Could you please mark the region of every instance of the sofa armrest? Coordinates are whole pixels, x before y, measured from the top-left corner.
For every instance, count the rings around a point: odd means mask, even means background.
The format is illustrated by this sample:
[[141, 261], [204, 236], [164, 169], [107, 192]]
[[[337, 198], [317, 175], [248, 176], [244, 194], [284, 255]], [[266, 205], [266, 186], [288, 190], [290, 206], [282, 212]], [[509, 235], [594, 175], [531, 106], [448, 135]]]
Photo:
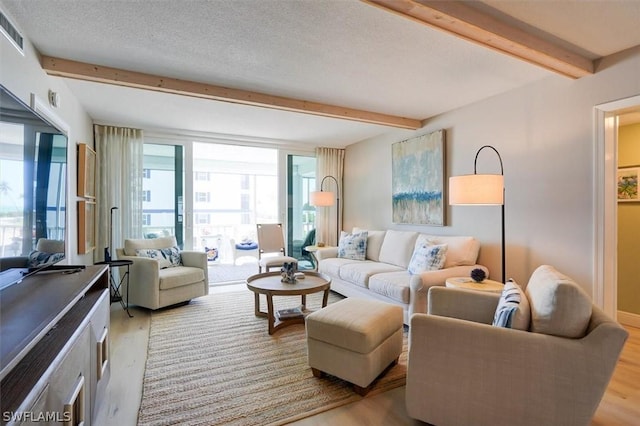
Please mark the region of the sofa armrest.
[[338, 247], [324, 247], [322, 248], [318, 248], [318, 249], [315, 253], [316, 259], [317, 257], [318, 262], [322, 261], [323, 259], [332, 258], [336, 258], [338, 254]]
[[454, 277], [469, 276], [472, 269], [481, 268], [488, 274], [488, 269], [481, 265], [472, 265], [470, 266], [458, 266], [437, 270], [428, 271], [411, 277], [410, 286], [410, 305], [408, 313], [409, 317], [414, 313], [427, 313], [427, 299], [429, 289], [433, 286], [445, 286], [446, 279]]
[[486, 324], [492, 324], [496, 308], [500, 298], [500, 294], [442, 287], [430, 287], [428, 294], [428, 306], [427, 310], [428, 314], [454, 318]]
[[181, 254], [182, 264], [185, 266], [195, 267], [207, 270], [208, 266], [207, 261], [207, 256], [205, 252], [191, 251], [181, 251], [180, 256]]
[[159, 306], [159, 273], [160, 269], [158, 260], [150, 258], [135, 256], [130, 256], [124, 255], [122, 251], [118, 251], [118, 260], [129, 260], [133, 262], [130, 268], [130, 273], [129, 282], [130, 286], [129, 291], [130, 299], [137, 302], [141, 300], [148, 301], [148, 306]]
[[181, 254], [182, 264], [185, 266], [200, 268], [204, 271], [204, 288], [205, 294], [209, 294], [208, 273], [208, 266], [207, 255], [205, 252], [193, 251], [182, 251]]
[[472, 270], [475, 269], [483, 269], [487, 275], [487, 279], [489, 276], [489, 272], [487, 268], [481, 265], [470, 265], [468, 266], [459, 266], [424, 272], [420, 274], [424, 285], [427, 287], [434, 285], [445, 285], [445, 279], [457, 277], [469, 277]]
[[14, 268], [24, 268], [28, 267], [28, 262], [29, 258], [26, 256], [15, 256], [9, 257], [0, 258], [0, 271], [3, 271], [7, 269]]

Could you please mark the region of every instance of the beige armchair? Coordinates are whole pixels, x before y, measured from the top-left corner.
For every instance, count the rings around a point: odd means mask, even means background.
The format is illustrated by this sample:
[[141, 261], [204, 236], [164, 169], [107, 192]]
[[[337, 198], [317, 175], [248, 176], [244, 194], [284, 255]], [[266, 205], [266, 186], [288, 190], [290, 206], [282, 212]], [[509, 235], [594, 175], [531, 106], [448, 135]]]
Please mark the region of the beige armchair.
[[[178, 266], [171, 265], [171, 260], [161, 256], [157, 257], [154, 253], [177, 246], [175, 236], [151, 239], [129, 239], [125, 240], [124, 248], [116, 249], [117, 259], [122, 260], [131, 260], [129, 286], [129, 303], [154, 310], [160, 308], [188, 301], [192, 299], [209, 293], [207, 258], [205, 252], [181, 251]], [[177, 264], [178, 260], [174, 255], [173, 261]]]
[[406, 405], [409, 416], [438, 426], [457, 425], [589, 425], [609, 382], [628, 333], [616, 322], [590, 303], [590, 299], [574, 282], [551, 267], [542, 266], [532, 276], [525, 294], [530, 306], [530, 327], [524, 331], [491, 325], [500, 295], [488, 293], [438, 287], [432, 287], [429, 292], [429, 314], [414, 314], [411, 319], [406, 392]]

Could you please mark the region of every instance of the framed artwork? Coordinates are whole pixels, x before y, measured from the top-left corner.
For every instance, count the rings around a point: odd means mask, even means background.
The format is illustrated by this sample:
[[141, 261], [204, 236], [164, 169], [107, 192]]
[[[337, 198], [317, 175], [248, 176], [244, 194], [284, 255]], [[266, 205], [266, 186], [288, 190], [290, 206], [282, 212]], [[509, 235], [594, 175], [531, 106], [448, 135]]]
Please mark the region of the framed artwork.
[[78, 143], [77, 191], [79, 197], [95, 199], [95, 179], [96, 153], [89, 147], [83, 143]]
[[78, 254], [87, 254], [95, 248], [95, 216], [96, 204], [94, 201], [86, 200], [78, 201]]
[[392, 222], [399, 224], [422, 224], [444, 226], [445, 211], [444, 198], [445, 133], [443, 129], [432, 133], [392, 144]]
[[618, 169], [617, 176], [617, 196], [618, 202], [636, 202], [640, 201], [638, 184], [638, 180], [640, 172], [640, 167], [629, 167]]

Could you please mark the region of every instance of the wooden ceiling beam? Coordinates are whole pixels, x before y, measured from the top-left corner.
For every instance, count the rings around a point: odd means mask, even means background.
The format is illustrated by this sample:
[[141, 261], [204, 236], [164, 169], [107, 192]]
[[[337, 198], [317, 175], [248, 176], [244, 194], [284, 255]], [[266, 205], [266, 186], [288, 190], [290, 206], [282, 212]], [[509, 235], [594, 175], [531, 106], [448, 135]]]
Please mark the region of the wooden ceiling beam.
[[392, 12], [481, 45], [537, 65], [560, 74], [573, 78], [580, 78], [594, 73], [594, 64], [592, 60], [567, 50], [555, 44], [551, 43], [487, 14], [466, 5], [460, 1], [398, 0], [361, 0], [384, 10]]
[[41, 64], [45, 72], [49, 75], [148, 90], [226, 102], [281, 110], [380, 125], [414, 130], [422, 127], [421, 120], [383, 114], [350, 108], [307, 101], [218, 86], [196, 82], [165, 77], [120, 69], [73, 61], [65, 59], [46, 56], [41, 56]]

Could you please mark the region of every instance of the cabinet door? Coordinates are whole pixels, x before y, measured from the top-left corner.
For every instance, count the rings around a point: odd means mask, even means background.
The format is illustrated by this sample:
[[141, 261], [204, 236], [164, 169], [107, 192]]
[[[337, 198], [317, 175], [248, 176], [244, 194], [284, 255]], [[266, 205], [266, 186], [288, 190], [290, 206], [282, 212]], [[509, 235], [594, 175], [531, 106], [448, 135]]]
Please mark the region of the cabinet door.
[[33, 426], [40, 425], [44, 422], [47, 422], [51, 420], [62, 420], [60, 419], [52, 419], [49, 413], [46, 412], [46, 406], [49, 386], [48, 383], [45, 387], [36, 398], [36, 400], [31, 406], [28, 410], [28, 414], [29, 418], [24, 419], [20, 424], [20, 426]]
[[107, 290], [105, 290], [96, 307], [96, 309], [90, 318], [91, 340], [91, 365], [92, 367], [90, 385], [91, 395], [93, 395], [91, 403], [91, 410], [92, 418], [96, 416], [97, 408], [106, 395], [106, 389], [110, 375], [110, 355], [109, 332], [110, 312], [109, 295]]
[[73, 342], [69, 351], [50, 377], [48, 394], [47, 411], [61, 413], [64, 426], [73, 426], [82, 425], [87, 426], [91, 425], [90, 409], [91, 393], [89, 388], [90, 368], [90, 353], [87, 349], [90, 344], [90, 332], [88, 324], [82, 330], [78, 338]]

